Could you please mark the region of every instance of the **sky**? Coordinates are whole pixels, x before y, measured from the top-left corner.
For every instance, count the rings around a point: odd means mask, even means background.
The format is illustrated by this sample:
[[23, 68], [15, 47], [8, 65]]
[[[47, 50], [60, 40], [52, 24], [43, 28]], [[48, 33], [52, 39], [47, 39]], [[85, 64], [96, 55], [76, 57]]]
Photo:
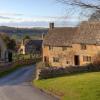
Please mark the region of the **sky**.
[[57, 26], [61, 26], [72, 25], [77, 24], [74, 22], [77, 22], [80, 18], [79, 16], [80, 10], [74, 9], [74, 13], [73, 14], [73, 9], [72, 7], [63, 5], [59, 3], [54, 0], [1, 0], [0, 3], [0, 26], [6, 25], [8, 26], [25, 27], [48, 27], [49, 22], [55, 22]]

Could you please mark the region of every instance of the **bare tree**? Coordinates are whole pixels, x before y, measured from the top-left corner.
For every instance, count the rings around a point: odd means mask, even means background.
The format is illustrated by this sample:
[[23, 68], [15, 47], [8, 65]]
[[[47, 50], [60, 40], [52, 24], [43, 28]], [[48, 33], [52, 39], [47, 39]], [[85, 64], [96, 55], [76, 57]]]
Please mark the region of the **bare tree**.
[[95, 10], [100, 10], [100, 0], [56, 0], [56, 1], [61, 3], [64, 4], [75, 6], [77, 6], [83, 8], [87, 8]]
[[92, 21], [94, 20], [95, 21], [100, 21], [100, 10], [95, 11], [91, 16], [90, 15], [89, 21], [93, 20]]
[[[56, 0], [56, 1], [61, 3], [65, 5], [70, 5], [77, 8], [78, 7], [82, 9], [81, 14], [80, 12], [81, 17], [83, 13], [83, 17], [84, 16], [90, 17], [89, 20], [95, 20], [93, 19], [98, 20], [100, 20], [100, 0]], [[90, 11], [93, 13], [89, 14], [85, 12], [89, 10], [92, 10]], [[85, 13], [85, 14], [84, 15], [84, 13]]]

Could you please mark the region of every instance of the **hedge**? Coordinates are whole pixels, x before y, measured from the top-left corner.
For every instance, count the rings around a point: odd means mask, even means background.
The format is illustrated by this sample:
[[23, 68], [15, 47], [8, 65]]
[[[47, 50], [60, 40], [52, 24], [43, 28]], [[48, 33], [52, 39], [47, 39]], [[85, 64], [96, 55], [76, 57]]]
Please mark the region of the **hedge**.
[[65, 68], [59, 67], [61, 68], [53, 67], [46, 67], [41, 69], [37, 69], [36, 74], [37, 74], [36, 79], [44, 79], [57, 77], [62, 76], [74, 74], [79, 73], [87, 72], [100, 71], [100, 66], [98, 65], [99, 66], [95, 65], [97, 66], [91, 64], [90, 65], [84, 66], [70, 66]]

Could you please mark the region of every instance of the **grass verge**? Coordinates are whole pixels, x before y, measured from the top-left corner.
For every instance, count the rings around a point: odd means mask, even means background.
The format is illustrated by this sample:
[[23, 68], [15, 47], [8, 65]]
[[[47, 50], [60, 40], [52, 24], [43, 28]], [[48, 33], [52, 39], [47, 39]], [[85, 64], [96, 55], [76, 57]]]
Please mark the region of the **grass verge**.
[[13, 68], [12, 68], [3, 72], [0, 72], [0, 78], [5, 76], [15, 71], [20, 68], [22, 67], [15, 67]]
[[[37, 63], [35, 62], [38, 62], [42, 59], [40, 58], [34, 58], [36, 59], [30, 59], [30, 61], [28, 59], [23, 62], [24, 61], [19, 62], [15, 62], [12, 66], [11, 64], [11, 68], [10, 66], [9, 69], [4, 70], [6, 71], [0, 72], [0, 78], [5, 76], [15, 71], [20, 68], [28, 66], [35, 64]], [[31, 61], [32, 60], [32, 63]]]
[[50, 92], [55, 95], [58, 95], [61, 99], [62, 100], [100, 100], [100, 72], [93, 72], [89, 73], [85, 73], [69, 76], [55, 78], [42, 80], [35, 80], [33, 83], [35, 86], [43, 90]]

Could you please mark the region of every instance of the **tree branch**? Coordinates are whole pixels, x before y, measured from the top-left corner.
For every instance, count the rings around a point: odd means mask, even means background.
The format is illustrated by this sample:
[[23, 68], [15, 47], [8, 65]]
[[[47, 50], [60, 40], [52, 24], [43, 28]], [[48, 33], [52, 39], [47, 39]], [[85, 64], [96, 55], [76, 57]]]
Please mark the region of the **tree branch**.
[[[78, 6], [84, 8], [92, 9], [96, 10], [100, 10], [100, 0], [96, 0], [98, 1], [98, 5], [97, 6], [94, 2], [94, 4], [90, 3], [86, 3], [80, 0], [56, 0], [56, 1], [61, 3], [64, 4], [69, 5]], [[95, 2], [96, 2], [96, 1], [95, 0]]]

